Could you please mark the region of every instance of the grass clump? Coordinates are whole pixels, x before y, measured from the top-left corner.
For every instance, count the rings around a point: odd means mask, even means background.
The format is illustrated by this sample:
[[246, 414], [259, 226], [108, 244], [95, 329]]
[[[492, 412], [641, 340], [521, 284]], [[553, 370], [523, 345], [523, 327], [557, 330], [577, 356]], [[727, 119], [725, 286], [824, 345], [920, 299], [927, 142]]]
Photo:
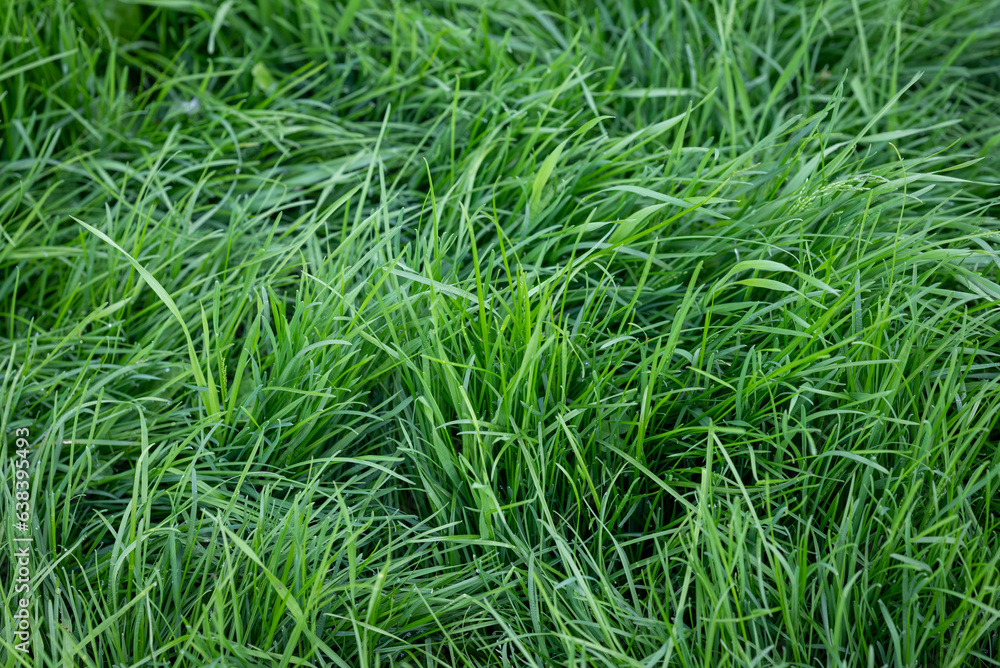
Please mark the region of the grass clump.
[[0, 8], [0, 265], [0, 409], [7, 448], [0, 467], [0, 571], [14, 572], [14, 429], [32, 429], [32, 656], [15, 650], [15, 595], [5, 591], [3, 666], [998, 666], [1000, 620], [1000, 238], [1000, 3], [991, 1], [661, 2], [196, 2], [140, 3], [49, 0]]

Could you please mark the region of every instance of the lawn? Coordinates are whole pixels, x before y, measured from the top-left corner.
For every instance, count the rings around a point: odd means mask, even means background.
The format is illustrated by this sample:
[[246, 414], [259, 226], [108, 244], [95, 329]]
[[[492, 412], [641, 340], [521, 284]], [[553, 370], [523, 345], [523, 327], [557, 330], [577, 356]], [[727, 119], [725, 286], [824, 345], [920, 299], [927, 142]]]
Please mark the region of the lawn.
[[1000, 0], [345, 0], [35, 0], [6, 0], [0, 8], [0, 521], [0, 666], [143, 668], [174, 666], [405, 667], [1000, 667]]

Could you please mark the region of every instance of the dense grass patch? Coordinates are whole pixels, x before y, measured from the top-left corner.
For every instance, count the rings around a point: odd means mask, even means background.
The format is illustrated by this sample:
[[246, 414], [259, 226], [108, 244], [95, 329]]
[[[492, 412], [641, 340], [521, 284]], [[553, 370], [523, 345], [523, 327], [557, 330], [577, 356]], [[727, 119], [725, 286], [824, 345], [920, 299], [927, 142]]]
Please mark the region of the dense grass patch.
[[[6, 448], [0, 466], [0, 573], [4, 573], [3, 666], [1000, 666], [1000, 3], [995, 0], [649, 1], [374, 2], [13, 1], [0, 7], [0, 412]], [[31, 434], [32, 655], [15, 650], [15, 428]]]

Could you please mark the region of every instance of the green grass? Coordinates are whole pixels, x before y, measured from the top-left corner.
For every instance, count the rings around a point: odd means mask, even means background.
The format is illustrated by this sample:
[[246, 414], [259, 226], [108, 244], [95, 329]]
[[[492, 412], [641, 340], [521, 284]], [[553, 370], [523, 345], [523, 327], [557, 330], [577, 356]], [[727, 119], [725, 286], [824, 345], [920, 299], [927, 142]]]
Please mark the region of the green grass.
[[[6, 448], [0, 466], [0, 571], [4, 577], [0, 666], [424, 666], [885, 666], [889, 667], [1000, 666], [1000, 3], [996, 0], [654, 0], [377, 2], [14, 0], [0, 7], [0, 417]], [[14, 649], [15, 428], [31, 430], [32, 654]]]

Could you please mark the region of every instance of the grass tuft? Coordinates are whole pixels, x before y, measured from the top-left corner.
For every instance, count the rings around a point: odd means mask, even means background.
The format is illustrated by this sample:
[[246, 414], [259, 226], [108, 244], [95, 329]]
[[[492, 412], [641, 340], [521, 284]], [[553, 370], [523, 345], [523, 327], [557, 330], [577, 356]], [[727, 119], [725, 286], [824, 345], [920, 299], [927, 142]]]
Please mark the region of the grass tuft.
[[997, 0], [645, 1], [391, 2], [15, 0], [0, 9], [0, 417], [6, 445], [0, 471], [0, 573], [15, 574], [16, 428], [30, 429], [31, 657], [14, 647], [18, 595], [5, 586], [0, 651], [2, 666], [726, 666], [1000, 666], [1000, 615], [1000, 11]]

